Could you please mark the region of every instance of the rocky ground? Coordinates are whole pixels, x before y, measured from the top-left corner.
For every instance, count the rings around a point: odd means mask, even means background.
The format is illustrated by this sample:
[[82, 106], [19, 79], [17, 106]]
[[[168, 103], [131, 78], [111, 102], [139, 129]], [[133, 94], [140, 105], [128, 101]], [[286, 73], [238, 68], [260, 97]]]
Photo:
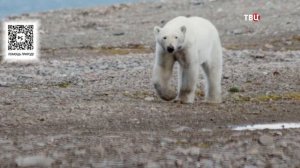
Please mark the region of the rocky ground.
[[[226, 1], [179, 1], [166, 0], [162, 2], [152, 3], [128, 4], [72, 10], [63, 10], [9, 17], [4, 20], [39, 19], [41, 23], [40, 32], [40, 62], [33, 64], [13, 64], [1, 63], [0, 71], [0, 167], [162, 167], [245, 167], [249, 168], [260, 167], [300, 167], [300, 129], [241, 131], [231, 131], [232, 126], [261, 123], [300, 122], [300, 29], [300, 2], [296, 0], [282, 1], [242, 1], [238, 0]], [[217, 105], [203, 104], [203, 84], [199, 83], [196, 102], [191, 105], [185, 105], [162, 101], [156, 95], [150, 82], [153, 59], [154, 38], [152, 30], [155, 25], [162, 25], [168, 20], [179, 15], [197, 15], [210, 19], [219, 30], [224, 50], [223, 103]], [[248, 14], [255, 12], [261, 13], [261, 21], [257, 22], [244, 21], [244, 14]], [[174, 71], [174, 87], [177, 78]]]

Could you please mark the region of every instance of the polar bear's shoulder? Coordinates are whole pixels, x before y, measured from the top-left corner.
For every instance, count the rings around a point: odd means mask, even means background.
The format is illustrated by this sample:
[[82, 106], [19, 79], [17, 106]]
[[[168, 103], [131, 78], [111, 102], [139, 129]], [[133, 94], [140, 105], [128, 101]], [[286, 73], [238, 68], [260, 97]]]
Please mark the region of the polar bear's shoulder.
[[166, 23], [164, 27], [167, 28], [178, 27], [182, 25], [186, 25], [187, 19], [188, 18], [183, 16], [179, 16], [175, 18]]
[[209, 26], [213, 26], [213, 24], [208, 20], [204, 18], [200, 17], [193, 16], [195, 17], [191, 17], [187, 18], [187, 20], [185, 24], [187, 24], [187, 26], [191, 25], [192, 26], [196, 25]]
[[207, 25], [212, 25], [212, 23], [208, 20], [204, 18], [195, 16], [189, 17], [181, 16], [179, 16], [169, 21], [165, 26], [168, 27], [179, 26], [184, 25], [188, 27], [193, 27], [197, 25], [199, 26], [200, 25], [206, 26]]

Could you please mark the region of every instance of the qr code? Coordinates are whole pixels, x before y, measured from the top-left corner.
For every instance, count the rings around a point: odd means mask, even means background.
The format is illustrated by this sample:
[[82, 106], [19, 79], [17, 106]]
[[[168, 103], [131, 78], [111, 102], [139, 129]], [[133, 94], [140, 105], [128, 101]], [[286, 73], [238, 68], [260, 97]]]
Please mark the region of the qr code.
[[8, 50], [33, 50], [34, 48], [34, 36], [33, 38], [34, 32], [34, 25], [8, 25]]

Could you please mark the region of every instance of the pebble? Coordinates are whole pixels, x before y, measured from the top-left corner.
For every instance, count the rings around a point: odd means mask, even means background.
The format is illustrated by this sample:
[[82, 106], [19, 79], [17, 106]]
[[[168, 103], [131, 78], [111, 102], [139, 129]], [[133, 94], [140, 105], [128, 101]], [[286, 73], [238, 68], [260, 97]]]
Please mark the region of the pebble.
[[279, 143], [280, 146], [284, 148], [287, 148], [288, 144], [286, 141], [283, 141]]
[[292, 151], [294, 157], [300, 159], [300, 149], [294, 149], [293, 153]]
[[204, 5], [204, 4], [203, 0], [193, 0], [191, 3], [191, 4], [196, 6], [199, 5]]
[[224, 73], [223, 78], [224, 79], [229, 79], [229, 75], [226, 74], [226, 76]]
[[67, 149], [65, 150], [71, 149], [77, 147], [73, 144], [67, 144], [63, 146], [63, 149]]
[[189, 151], [183, 148], [179, 147], [178, 147], [173, 151], [177, 154], [182, 154], [187, 155]]
[[147, 96], [145, 99], [147, 101], [153, 101], [154, 99], [154, 97]]
[[171, 144], [176, 143], [176, 139], [166, 138], [162, 138], [161, 142], [161, 146], [163, 146], [163, 147], [167, 145], [167, 144]]
[[272, 145], [274, 142], [273, 137], [272, 137], [268, 135], [263, 135], [259, 137], [259, 143], [266, 146]]
[[52, 158], [40, 155], [36, 155], [38, 156], [28, 156], [15, 158], [17, 159], [15, 161], [18, 167], [51, 167], [51, 166], [54, 161]]
[[175, 129], [172, 130], [175, 132], [180, 132], [189, 131], [193, 130], [189, 127], [185, 126], [181, 126]]
[[152, 161], [148, 161], [146, 165], [145, 164], [145, 168], [160, 168], [160, 165], [157, 163]]
[[25, 144], [21, 146], [22, 150], [28, 151], [33, 150], [33, 146], [30, 144]]
[[5, 83], [0, 83], [0, 87], [10, 87]]
[[260, 59], [265, 58], [265, 54], [261, 53], [256, 53], [254, 54], [250, 54], [251, 57]]
[[277, 131], [272, 133], [274, 134], [272, 135], [278, 136], [282, 136], [282, 132], [281, 131]]
[[96, 150], [94, 151], [100, 154], [101, 156], [105, 153], [105, 149], [102, 144], [97, 145], [95, 148], [90, 148], [92, 149]]
[[143, 152], [147, 153], [151, 152], [152, 148], [151, 145], [145, 144], [146, 145], [142, 145], [141, 148]]
[[218, 14], [219, 12], [223, 12], [223, 9], [222, 8], [218, 8], [217, 10]]
[[283, 158], [283, 154], [284, 155], [282, 150], [278, 149], [273, 149], [273, 150], [269, 152], [269, 155], [273, 157]]
[[79, 150], [75, 150], [74, 153], [76, 155], [85, 155], [86, 154], [86, 150], [84, 149], [77, 149]]
[[193, 162], [193, 158], [189, 157], [187, 157], [187, 161], [189, 162]]
[[235, 35], [239, 35], [244, 33], [244, 30], [242, 29], [235, 29], [232, 31], [230, 32]]
[[161, 139], [163, 140], [161, 141], [164, 141], [168, 143], [174, 143], [178, 140], [166, 137]]
[[123, 32], [118, 32], [113, 34], [115, 36], [121, 36], [126, 34]]
[[183, 161], [179, 159], [178, 158], [175, 162], [175, 166], [178, 168], [182, 168], [183, 166]]
[[250, 155], [255, 155], [259, 153], [259, 148], [257, 147], [253, 147], [247, 151], [247, 154]]
[[0, 145], [5, 144], [13, 144], [13, 141], [5, 139], [6, 138], [0, 138]]
[[62, 158], [63, 158], [67, 155], [65, 153], [59, 152], [53, 152], [52, 155], [53, 158], [56, 159], [62, 160]]
[[265, 47], [269, 49], [273, 49], [274, 47], [274, 46], [268, 43], [264, 45]]
[[257, 168], [257, 166], [249, 165], [245, 165], [245, 167], [243, 168]]
[[177, 159], [176, 156], [169, 154], [167, 154], [165, 158], [168, 160], [176, 160]]
[[4, 151], [9, 152], [17, 150], [17, 148], [11, 145], [7, 145], [9, 144], [2, 146], [1, 145], [1, 150]]
[[46, 144], [42, 142], [38, 142], [36, 145], [40, 147], [44, 147], [45, 145]]
[[213, 165], [213, 161], [206, 159], [204, 159], [200, 161], [200, 167], [203, 168], [210, 168], [215, 167]]
[[187, 149], [189, 154], [191, 155], [198, 156], [200, 155], [200, 148], [196, 147], [192, 147]]

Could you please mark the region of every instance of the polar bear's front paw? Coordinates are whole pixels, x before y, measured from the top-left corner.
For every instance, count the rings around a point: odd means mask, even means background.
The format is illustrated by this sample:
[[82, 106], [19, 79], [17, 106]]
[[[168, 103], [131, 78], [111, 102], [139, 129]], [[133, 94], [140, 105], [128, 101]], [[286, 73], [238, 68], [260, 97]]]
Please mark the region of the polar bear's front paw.
[[169, 101], [175, 99], [176, 95], [176, 93], [170, 90], [165, 91], [163, 94], [159, 94], [160, 97], [164, 100]]
[[164, 100], [169, 101], [175, 99], [176, 95], [176, 92], [171, 90], [172, 89], [166, 88], [162, 88], [161, 85], [157, 84], [154, 84], [154, 86], [160, 98]]

